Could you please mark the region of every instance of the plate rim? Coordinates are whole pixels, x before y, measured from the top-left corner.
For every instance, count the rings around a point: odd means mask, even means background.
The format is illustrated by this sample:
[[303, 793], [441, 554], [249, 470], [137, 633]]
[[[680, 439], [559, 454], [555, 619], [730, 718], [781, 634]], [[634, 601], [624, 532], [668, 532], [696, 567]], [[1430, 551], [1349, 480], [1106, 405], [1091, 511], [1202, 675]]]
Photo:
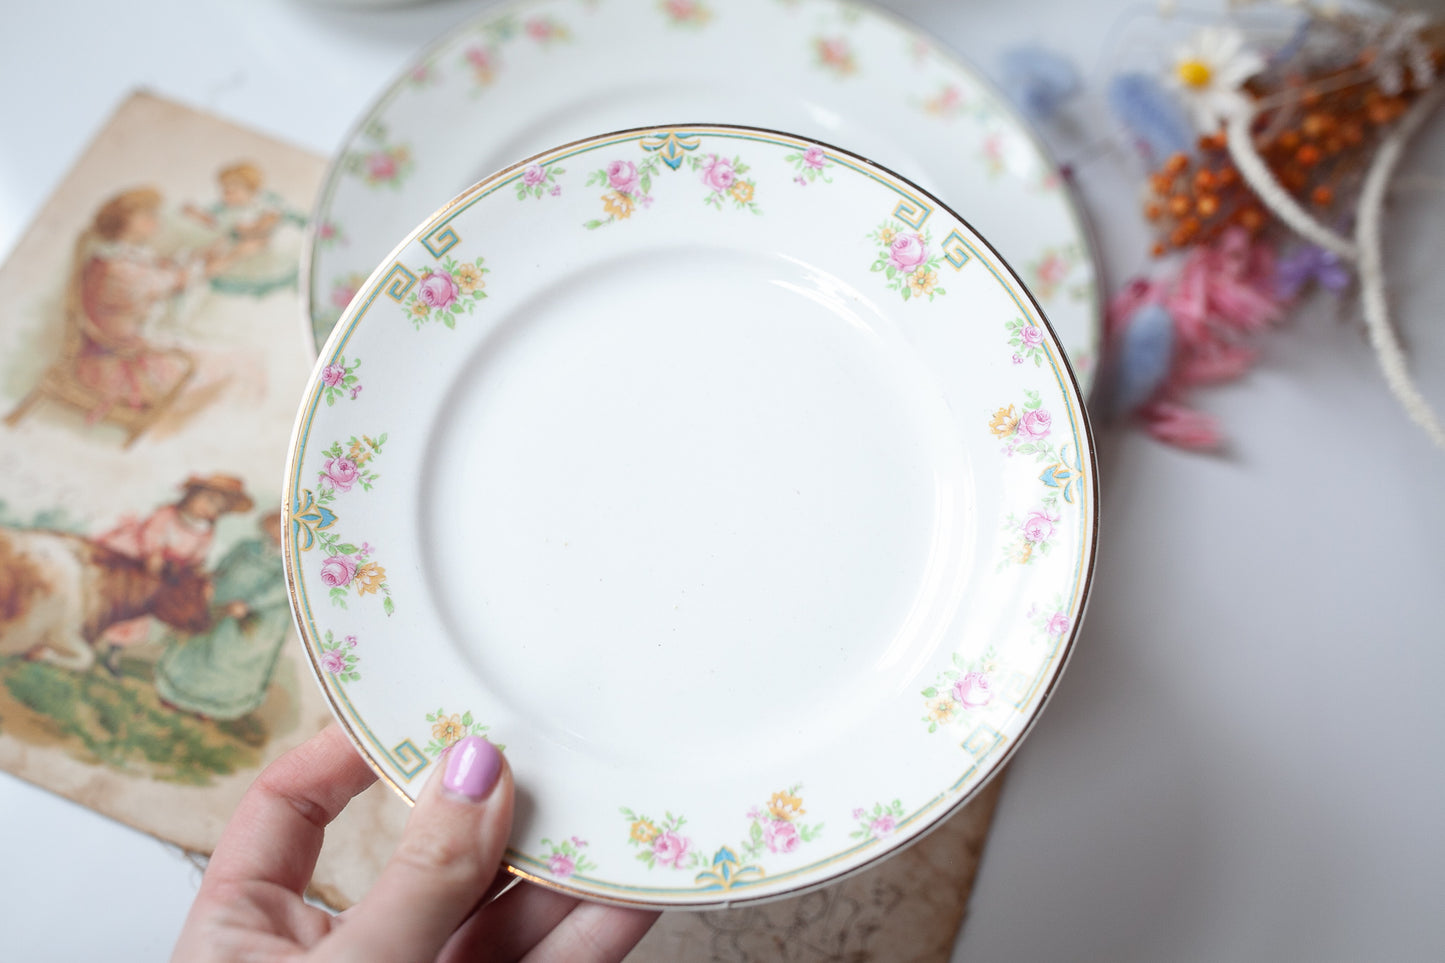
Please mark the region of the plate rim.
[[[1104, 276], [1097, 229], [1089, 216], [1081, 190], [1051, 150], [1034, 124], [1028, 121], [998, 85], [964, 55], [907, 16], [872, 0], [813, 0], [840, 10], [859, 7], [911, 40], [927, 42], [932, 53], [985, 90], [1003, 110], [1015, 128], [1025, 136], [1038, 156], [1060, 175], [1060, 190], [1070, 221], [1083, 245], [1094, 278], [1090, 300], [1092, 352], [1096, 369], [1086, 386], [1079, 385], [1077, 372], [1071, 372], [1080, 398], [1087, 401], [1098, 387], [1097, 362], [1104, 345], [1107, 302], [1102, 282]], [[404, 88], [412, 71], [461, 35], [479, 25], [506, 15], [517, 15], [545, 0], [500, 0], [459, 21], [416, 50], [388, 80], [347, 129], [327, 160], [302, 240], [297, 284], [301, 297], [302, 336], [314, 358], [322, 355], [329, 338], [316, 342], [313, 281], [321, 244], [318, 234], [344, 167], [345, 152]], [[1024, 286], [1037, 310], [1044, 314], [1032, 292]], [[893, 170], [877, 163], [873, 165], [898, 176]], [[771, 130], [763, 127], [737, 125], [757, 130]], [[1023, 285], [1010, 264], [1010, 274]], [[555, 147], [531, 156], [550, 153]], [[672, 123], [657, 126], [686, 126]], [[340, 316], [331, 329], [340, 325]]]
[[[770, 128], [733, 124], [700, 123], [651, 125], [601, 133], [560, 144], [513, 163], [474, 183], [430, 214], [393, 247], [358, 290], [373, 292], [370, 299], [357, 298], [344, 310], [320, 350], [302, 392], [288, 442], [282, 490], [283, 564], [292, 621], [312, 674], [334, 718], [370, 769], [411, 807], [416, 804], [404, 788], [364, 747], [328, 684], [301, 616], [297, 586], [299, 567], [288, 532], [296, 497], [301, 433], [333, 344], [346, 336], [347, 321], [382, 292], [387, 272], [405, 248], [428, 233], [462, 204], [541, 159], [569, 149], [611, 139], [672, 133], [691, 134], [712, 131], [755, 133], [812, 144], [894, 178], [967, 227], [1034, 310], [1057, 350], [1059, 383], [1077, 407], [1079, 435], [1087, 454], [1086, 490], [1091, 493], [1087, 511], [1081, 515], [1089, 528], [1080, 545], [1083, 562], [1078, 573], [1078, 611], [1057, 650], [1051, 671], [1038, 694], [1035, 708], [1003, 751], [978, 764], [983, 772], [973, 785], [931, 817], [926, 827], [907, 839], [881, 846], [857, 863], [833, 872], [824, 872], [799, 885], [753, 894], [749, 888], [721, 899], [682, 902], [665, 899], [634, 899], [601, 893], [541, 875], [517, 865], [518, 852], [507, 846], [498, 871], [574, 898], [621, 907], [673, 911], [705, 911], [755, 905], [804, 895], [873, 868], [927, 837], [976, 798], [1000, 774], [1036, 726], [1073, 657], [1092, 594], [1098, 555], [1100, 506], [1097, 439], [1075, 371], [1042, 307], [1008, 260], [954, 208], [907, 177], [853, 151], [817, 139]], [[805, 874], [809, 866], [792, 871]]]

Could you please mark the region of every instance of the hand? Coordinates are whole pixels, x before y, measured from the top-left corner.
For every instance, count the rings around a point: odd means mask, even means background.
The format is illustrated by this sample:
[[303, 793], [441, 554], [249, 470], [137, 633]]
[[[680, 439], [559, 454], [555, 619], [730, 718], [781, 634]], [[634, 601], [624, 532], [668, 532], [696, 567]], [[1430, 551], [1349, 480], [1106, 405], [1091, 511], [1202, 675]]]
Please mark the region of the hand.
[[215, 850], [172, 957], [178, 963], [264, 960], [398, 963], [512, 960], [611, 963], [624, 957], [656, 920], [656, 913], [586, 903], [540, 887], [524, 883], [485, 903], [510, 832], [514, 784], [507, 760], [481, 737], [468, 737], [451, 748], [421, 794], [395, 853], [362, 903], [338, 917], [304, 902], [300, 895], [312, 876], [326, 825], [376, 777], [335, 725], [270, 764], [245, 794]]

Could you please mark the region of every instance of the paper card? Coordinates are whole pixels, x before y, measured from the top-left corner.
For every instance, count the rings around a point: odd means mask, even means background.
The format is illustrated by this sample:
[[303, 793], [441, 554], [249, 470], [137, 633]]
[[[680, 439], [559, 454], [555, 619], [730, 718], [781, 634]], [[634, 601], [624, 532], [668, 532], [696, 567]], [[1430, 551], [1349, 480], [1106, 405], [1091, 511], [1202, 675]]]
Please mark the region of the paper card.
[[[0, 768], [191, 851], [209, 852], [244, 789], [266, 762], [323, 727], [331, 718], [294, 638], [278, 542], [280, 483], [295, 408], [311, 364], [296, 278], [304, 226], [325, 162], [309, 153], [154, 96], [136, 93], [122, 105], [55, 192], [0, 272]], [[384, 788], [373, 788], [332, 831], [316, 877], [317, 894], [342, 905], [360, 896], [390, 849], [407, 808]]]

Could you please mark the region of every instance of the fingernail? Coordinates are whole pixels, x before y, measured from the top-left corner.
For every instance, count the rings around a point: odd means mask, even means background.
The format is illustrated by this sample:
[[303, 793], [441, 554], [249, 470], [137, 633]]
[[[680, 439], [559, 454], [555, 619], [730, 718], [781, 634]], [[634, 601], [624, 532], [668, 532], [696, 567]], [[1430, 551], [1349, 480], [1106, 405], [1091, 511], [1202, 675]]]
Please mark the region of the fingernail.
[[470, 735], [458, 741], [448, 752], [442, 787], [449, 794], [475, 802], [483, 800], [491, 791], [498, 779], [502, 764], [501, 754], [486, 738]]

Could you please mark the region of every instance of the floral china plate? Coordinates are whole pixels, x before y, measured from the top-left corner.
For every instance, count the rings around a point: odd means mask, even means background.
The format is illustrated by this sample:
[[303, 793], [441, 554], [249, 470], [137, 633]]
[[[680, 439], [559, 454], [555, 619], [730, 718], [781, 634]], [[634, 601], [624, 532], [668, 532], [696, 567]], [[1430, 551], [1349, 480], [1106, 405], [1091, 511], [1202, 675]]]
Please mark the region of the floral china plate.
[[[1080, 206], [1025, 122], [968, 67], [932, 40], [881, 8], [838, 0], [524, 0], [496, 7], [426, 50], [376, 102], [342, 146], [324, 182], [315, 216], [306, 282], [315, 343], [319, 346], [373, 267], [407, 231], [465, 187], [518, 158], [603, 131], [703, 119], [786, 130], [842, 145], [901, 173], [962, 211], [1013, 264], [1048, 314], [1086, 392], [1092, 380], [1101, 327], [1092, 250]], [[552, 182], [530, 186], [543, 194], [559, 188]]]
[[639, 129], [575, 142], [488, 177], [427, 220], [368, 277], [324, 346], [298, 416], [288, 468], [286, 564], [298, 626], [334, 711], [382, 777], [413, 799], [451, 742], [476, 732], [506, 747], [520, 791], [508, 862], [512, 872], [588, 899], [676, 907], [712, 907], [778, 896], [834, 880], [912, 841], [965, 802], [1014, 750], [1044, 704], [1073, 643], [1092, 571], [1097, 498], [1092, 448], [1080, 393], [1057, 341], [1023, 284], [987, 243], [931, 194], [855, 155], [793, 136], [746, 128], [694, 126]]

